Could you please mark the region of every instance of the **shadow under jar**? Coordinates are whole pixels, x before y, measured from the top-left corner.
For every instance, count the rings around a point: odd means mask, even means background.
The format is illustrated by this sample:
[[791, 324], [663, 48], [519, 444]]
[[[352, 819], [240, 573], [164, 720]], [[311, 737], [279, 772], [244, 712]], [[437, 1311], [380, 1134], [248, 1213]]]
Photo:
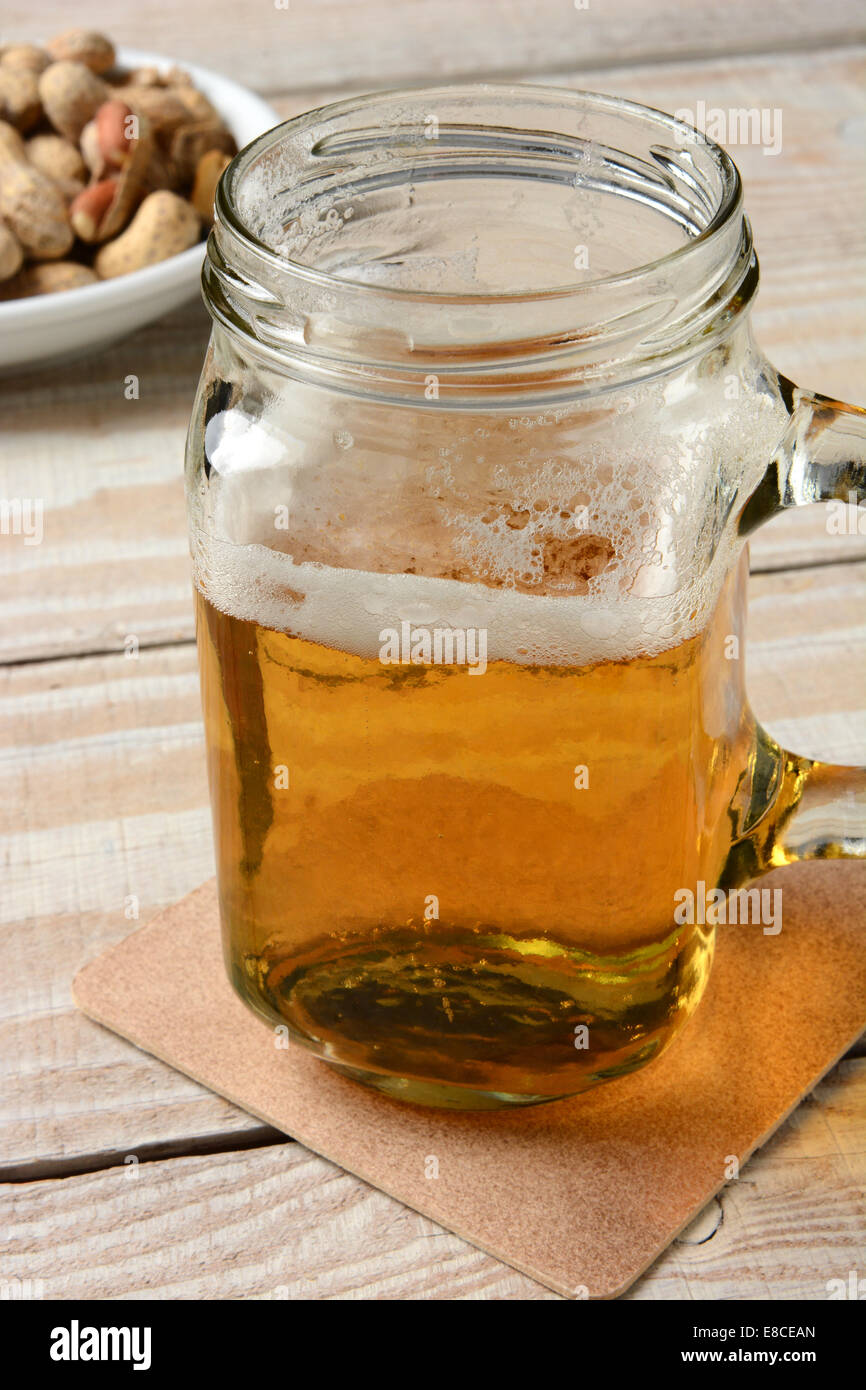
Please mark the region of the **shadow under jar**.
[[467, 1108], [533, 1103], [570, 1095], [645, 1065], [668, 1045], [699, 1002], [711, 966], [713, 935], [700, 894], [737, 889], [767, 869], [805, 857], [864, 854], [862, 776], [783, 752], [752, 718], [743, 682], [746, 534], [782, 507], [864, 493], [864, 413], [802, 392], [776, 373], [751, 340], [748, 312], [759, 278], [737, 172], [725, 151], [673, 118], [620, 100], [559, 89], [483, 85], [377, 95], [312, 111], [264, 135], [236, 158], [221, 181], [203, 281], [214, 325], [189, 434], [187, 480], [203, 697], [226, 961], [235, 989], [260, 1015], [342, 1072], [405, 1100]]

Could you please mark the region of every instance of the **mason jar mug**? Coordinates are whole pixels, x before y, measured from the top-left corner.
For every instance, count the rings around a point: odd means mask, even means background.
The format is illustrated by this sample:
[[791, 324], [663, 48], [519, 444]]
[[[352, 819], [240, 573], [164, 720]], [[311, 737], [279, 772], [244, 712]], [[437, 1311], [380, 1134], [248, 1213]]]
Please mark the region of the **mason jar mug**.
[[785, 752], [753, 718], [745, 691], [743, 634], [748, 534], [783, 507], [864, 499], [864, 412], [800, 390], [775, 372], [752, 340], [748, 318], [759, 276], [737, 170], [724, 150], [672, 117], [620, 100], [563, 89], [483, 85], [380, 94], [311, 111], [265, 134], [235, 158], [221, 181], [203, 280], [214, 327], [189, 432], [187, 482], [202, 686], [225, 958], [234, 989], [264, 1018], [343, 1073], [410, 1101], [470, 1108], [549, 1101], [636, 1070], [661, 1053], [696, 1008], [710, 972], [715, 924], [766, 909], [752, 883], [767, 869], [805, 858], [864, 855], [863, 774]]

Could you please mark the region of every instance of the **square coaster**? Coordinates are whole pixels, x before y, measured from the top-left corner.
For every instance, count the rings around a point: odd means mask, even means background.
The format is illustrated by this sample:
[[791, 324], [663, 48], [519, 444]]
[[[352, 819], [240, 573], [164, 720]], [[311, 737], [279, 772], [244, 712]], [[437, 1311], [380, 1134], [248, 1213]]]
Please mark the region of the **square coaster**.
[[215, 883], [209, 882], [82, 969], [73, 983], [76, 1002], [89, 1016], [337, 1164], [559, 1293], [573, 1297], [610, 1298], [625, 1291], [726, 1182], [733, 1158], [741, 1167], [859, 1035], [866, 1022], [866, 872], [863, 865], [836, 861], [798, 865], [772, 874], [760, 886], [784, 887], [784, 926], [778, 936], [765, 936], [759, 926], [721, 926], [710, 983], [696, 1014], [667, 1052], [644, 1070], [568, 1100], [526, 1109], [475, 1113], [434, 1110], [400, 1103], [344, 1078], [295, 1044], [279, 1050], [275, 1033], [240, 1002], [228, 982], [223, 964]]

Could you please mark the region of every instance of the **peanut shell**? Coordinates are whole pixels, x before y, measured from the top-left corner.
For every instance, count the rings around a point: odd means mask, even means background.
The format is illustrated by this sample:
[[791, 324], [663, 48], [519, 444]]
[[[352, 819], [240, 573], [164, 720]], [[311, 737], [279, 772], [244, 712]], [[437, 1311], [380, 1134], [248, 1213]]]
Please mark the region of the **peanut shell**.
[[54, 180], [66, 199], [72, 199], [83, 189], [87, 176], [87, 170], [79, 150], [73, 142], [58, 134], [40, 134], [31, 137], [25, 144], [26, 155], [30, 163], [42, 173]]
[[74, 238], [62, 193], [52, 181], [28, 163], [15, 163], [7, 162], [0, 165], [0, 216], [12, 229], [24, 249], [30, 256], [40, 259], [53, 259], [61, 257], [70, 249]]
[[39, 77], [39, 91], [46, 116], [58, 132], [77, 143], [84, 127], [95, 114], [101, 104], [111, 97], [111, 89], [86, 66], [78, 62], [64, 60], [53, 63]]
[[0, 65], [0, 118], [9, 122], [19, 130], [27, 130], [37, 121], [42, 111], [37, 75], [26, 68]]
[[169, 191], [158, 191], [151, 194], [143, 201], [128, 228], [118, 237], [102, 246], [93, 265], [100, 279], [114, 278], [160, 262], [189, 248], [200, 238], [200, 221], [194, 209], [186, 200]]
[[54, 261], [25, 266], [14, 279], [0, 286], [4, 299], [32, 297], [41, 294], [63, 292], [99, 282], [95, 274], [88, 266], [68, 261]]
[[33, 44], [22, 43], [8, 46], [3, 52], [0, 58], [0, 65], [27, 70], [38, 76], [51, 62], [50, 55], [44, 50]]
[[5, 281], [16, 274], [20, 268], [23, 260], [23, 251], [20, 243], [12, 230], [0, 221], [0, 281]]
[[72, 28], [54, 37], [46, 46], [47, 51], [55, 61], [71, 61], [81, 63], [94, 73], [99, 74], [106, 72], [115, 65], [115, 50], [111, 41], [101, 33], [80, 28]]

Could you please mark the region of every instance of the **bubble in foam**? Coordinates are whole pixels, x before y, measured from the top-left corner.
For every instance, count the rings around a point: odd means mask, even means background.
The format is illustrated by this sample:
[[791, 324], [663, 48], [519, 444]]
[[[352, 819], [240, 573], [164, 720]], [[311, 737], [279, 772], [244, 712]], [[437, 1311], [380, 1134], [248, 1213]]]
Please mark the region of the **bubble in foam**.
[[607, 642], [616, 636], [620, 631], [623, 625], [623, 616], [613, 607], [594, 607], [586, 606], [579, 616], [579, 621], [582, 631], [592, 637]]

